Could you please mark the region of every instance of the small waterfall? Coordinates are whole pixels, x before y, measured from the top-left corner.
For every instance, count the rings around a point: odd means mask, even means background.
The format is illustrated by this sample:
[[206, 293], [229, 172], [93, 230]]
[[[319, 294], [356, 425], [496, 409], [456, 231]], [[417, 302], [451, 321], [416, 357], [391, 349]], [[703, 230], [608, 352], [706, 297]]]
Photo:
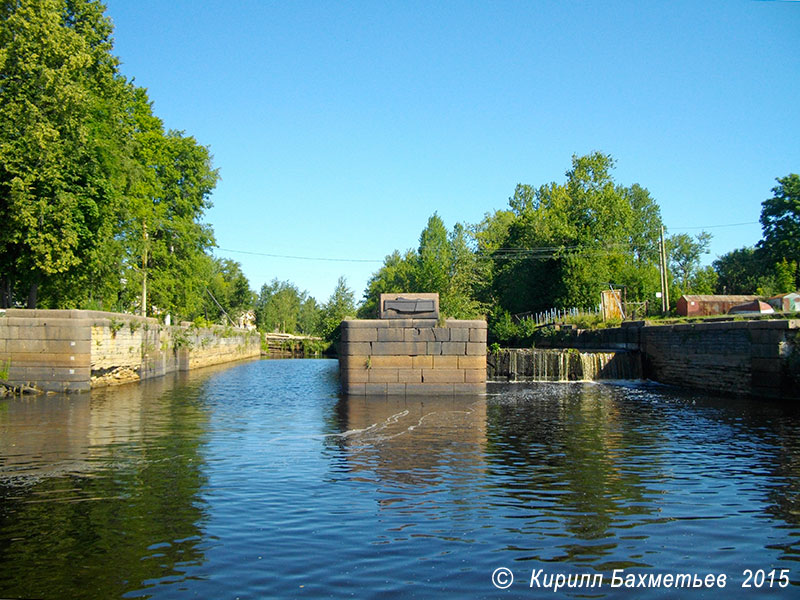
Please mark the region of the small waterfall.
[[602, 379], [638, 379], [642, 378], [640, 358], [638, 352], [622, 351], [579, 351], [575, 349], [507, 349], [495, 354], [490, 354], [488, 358], [488, 375], [490, 380], [525, 381], [590, 381]]

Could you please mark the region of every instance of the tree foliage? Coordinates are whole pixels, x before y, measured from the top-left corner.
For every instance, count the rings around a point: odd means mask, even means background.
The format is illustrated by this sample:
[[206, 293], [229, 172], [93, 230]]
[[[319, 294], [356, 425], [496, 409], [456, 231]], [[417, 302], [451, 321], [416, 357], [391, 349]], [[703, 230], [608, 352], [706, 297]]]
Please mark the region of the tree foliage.
[[[702, 232], [694, 237], [684, 233], [671, 235], [665, 240], [670, 271], [674, 279], [675, 289], [670, 296], [677, 298], [680, 294], [697, 293], [713, 293], [710, 291], [700, 291], [697, 284], [702, 280], [704, 290], [709, 290], [709, 278], [712, 277], [707, 271], [701, 268], [702, 255], [709, 253], [708, 249], [712, 236], [706, 232]], [[715, 285], [710, 285], [712, 291]]]
[[322, 308], [321, 313], [321, 333], [327, 340], [335, 342], [339, 340], [341, 328], [341, 322], [347, 317], [351, 317], [355, 315], [355, 298], [354, 293], [347, 285], [345, 277], [339, 277], [337, 284], [331, 296]]
[[[800, 175], [793, 173], [777, 179], [778, 185], [772, 189], [773, 196], [763, 202], [760, 220], [762, 226], [763, 238], [759, 245], [759, 249], [763, 251], [769, 263], [774, 267], [784, 261], [789, 265], [793, 264], [800, 264]], [[795, 286], [800, 286], [800, 273], [795, 272]]]
[[40, 286], [48, 286], [57, 298], [70, 283], [84, 281], [101, 257], [94, 249], [104, 249], [113, 232], [109, 225], [119, 201], [122, 113], [117, 102], [122, 87], [116, 60], [110, 53], [112, 28], [100, 4], [86, 0], [29, 0], [2, 3], [0, 27], [0, 158], [0, 217], [4, 225], [0, 234], [0, 264], [5, 301], [25, 290], [31, 304], [35, 305]]
[[480, 306], [474, 297], [474, 289], [478, 280], [477, 258], [471, 247], [471, 238], [463, 224], [456, 224], [450, 233], [438, 215], [434, 212], [421, 233], [417, 250], [408, 250], [402, 257], [397, 250], [385, 258], [384, 264], [371, 278], [364, 293], [364, 301], [358, 313], [360, 317], [373, 318], [378, 315], [379, 297], [381, 293], [438, 293], [440, 297], [440, 311], [446, 316], [456, 318], [473, 318], [479, 314]]
[[644, 299], [654, 292], [658, 281], [657, 262], [657, 239], [661, 224], [660, 211], [646, 189], [638, 185], [624, 187], [616, 184], [610, 174], [615, 161], [608, 155], [597, 152], [581, 157], [574, 156], [564, 184], [552, 183], [536, 187], [519, 184], [509, 202], [510, 211], [500, 211], [480, 225], [476, 234], [480, 255], [494, 263], [491, 269], [493, 284], [488, 293], [498, 308], [516, 313], [559, 307], [597, 305], [601, 291], [610, 285], [627, 287], [630, 300]]
[[208, 284], [203, 300], [202, 314], [205, 319], [212, 322], [227, 321], [227, 319], [234, 321], [243, 313], [248, 312], [255, 302], [255, 294], [251, 291], [248, 280], [242, 271], [240, 263], [227, 259], [209, 259], [210, 275], [207, 280]]
[[97, 0], [16, 0], [0, 2], [0, 220], [0, 303], [4, 306], [19, 305], [55, 307], [88, 306], [130, 311], [173, 313], [189, 318], [208, 311], [206, 290], [217, 273], [207, 251], [214, 244], [212, 230], [202, 219], [218, 176], [207, 149], [182, 132], [165, 131], [161, 120], [154, 115], [146, 91], [131, 84], [118, 71], [119, 60], [112, 54], [112, 24]]

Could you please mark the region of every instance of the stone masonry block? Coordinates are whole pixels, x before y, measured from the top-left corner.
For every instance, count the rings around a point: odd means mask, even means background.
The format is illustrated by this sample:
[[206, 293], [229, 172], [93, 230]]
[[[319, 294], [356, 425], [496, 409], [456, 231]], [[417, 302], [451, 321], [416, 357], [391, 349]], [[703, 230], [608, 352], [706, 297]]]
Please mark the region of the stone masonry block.
[[346, 355], [370, 355], [372, 352], [372, 344], [378, 344], [378, 342], [371, 343], [369, 342], [345, 342], [340, 345], [340, 353]]
[[377, 331], [377, 341], [382, 342], [400, 342], [407, 341], [405, 335], [407, 329], [401, 328], [384, 328]]
[[458, 368], [463, 369], [481, 369], [486, 370], [486, 364], [487, 360], [486, 353], [482, 355], [470, 355], [458, 357]]
[[468, 341], [472, 342], [487, 343], [487, 329], [470, 328], [470, 333]]
[[466, 354], [470, 356], [485, 356], [486, 352], [486, 343], [471, 342], [467, 342], [466, 345]]
[[467, 342], [442, 342], [442, 354], [447, 355], [465, 355]]
[[394, 321], [390, 322], [371, 319], [350, 319], [342, 321], [342, 331], [349, 329], [368, 328], [378, 328], [397, 327], [402, 326], [399, 321]]
[[423, 355], [421, 356], [416, 356], [412, 357], [412, 366], [414, 369], [431, 368], [433, 367], [433, 356], [429, 355]]
[[456, 369], [426, 369], [422, 371], [422, 379], [423, 383], [463, 383], [465, 380], [464, 371]]
[[464, 371], [466, 383], [484, 383], [486, 380], [486, 369], [470, 369]]
[[7, 349], [11, 353], [43, 353], [66, 354], [89, 354], [92, 350], [92, 342], [88, 340], [77, 340], [73, 341], [61, 340], [30, 340], [18, 339], [9, 341]]
[[91, 327], [61, 327], [57, 328], [52, 338], [50, 339], [67, 340], [91, 340], [92, 336]]
[[412, 356], [426, 354], [427, 346], [425, 342], [374, 342], [372, 345], [372, 355], [405, 355]]
[[370, 368], [412, 368], [413, 358], [410, 356], [402, 355], [377, 355], [369, 358]]
[[89, 354], [65, 354], [43, 353], [16, 353], [12, 355], [13, 365], [20, 366], [63, 367], [67, 368], [86, 367], [91, 367], [91, 360]]
[[434, 327], [433, 330], [434, 337], [434, 341], [441, 341], [439, 342], [447, 341], [451, 341], [450, 336], [450, 329], [445, 327]]
[[772, 344], [753, 344], [751, 347], [751, 355], [755, 358], [776, 358], [781, 356], [781, 347], [777, 342]]
[[[84, 327], [91, 326], [92, 321], [85, 319], [53, 318], [41, 318], [19, 317], [8, 318], [8, 324], [20, 327], [39, 329], [52, 329], [60, 327], [65, 327], [69, 328], [76, 327]], [[118, 321], [122, 322], [119, 318]]]
[[777, 374], [781, 372], [782, 368], [781, 360], [777, 359], [755, 358], [752, 361], [752, 369], [754, 373], [770, 373]]
[[58, 367], [19, 367], [12, 365], [9, 369], [9, 380], [13, 382], [43, 382], [48, 381], [52, 382], [89, 381], [91, 374], [89, 367], [74, 368]]
[[367, 355], [340, 355], [339, 358], [340, 369], [344, 370], [357, 369], [366, 370], [369, 358]]
[[342, 328], [341, 337], [342, 342], [370, 342], [379, 340], [377, 328]]
[[383, 368], [377, 369], [373, 368], [368, 370], [368, 383], [394, 383], [398, 382], [398, 369], [394, 368]]
[[345, 394], [357, 396], [362, 396], [366, 395], [366, 383], [350, 383], [343, 386]]
[[387, 383], [366, 383], [365, 386], [365, 391], [367, 395], [386, 395], [388, 390]]
[[439, 355], [442, 353], [442, 344], [447, 342], [427, 342], [426, 350], [426, 354], [430, 356]]
[[435, 341], [434, 328], [408, 328], [403, 330], [405, 335], [405, 341], [423, 341], [421, 342]]
[[406, 395], [429, 395], [433, 394], [438, 395], [453, 395], [454, 391], [454, 384], [424, 383], [418, 384], [408, 383], [406, 386]]
[[398, 369], [398, 381], [405, 383], [422, 383], [422, 369]]
[[406, 392], [406, 383], [387, 383], [386, 394], [390, 396], [405, 396]]
[[433, 369], [458, 369], [459, 367], [458, 361], [459, 361], [460, 356], [444, 355], [439, 356], [433, 356]]
[[410, 327], [421, 328], [435, 328], [438, 324], [438, 319], [412, 319], [411, 322]]
[[450, 332], [450, 341], [455, 342], [465, 342], [469, 341], [470, 329], [466, 328], [452, 328]]
[[341, 370], [340, 377], [343, 382], [350, 383], [365, 383], [369, 381], [369, 370], [365, 369], [350, 369], [342, 371]]

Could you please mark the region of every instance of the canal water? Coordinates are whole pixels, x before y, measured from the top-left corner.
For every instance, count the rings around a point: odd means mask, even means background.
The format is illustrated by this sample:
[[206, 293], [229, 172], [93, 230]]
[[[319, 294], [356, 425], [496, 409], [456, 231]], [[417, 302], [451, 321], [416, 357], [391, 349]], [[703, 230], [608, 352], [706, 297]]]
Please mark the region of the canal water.
[[[88, 394], [0, 400], [0, 598], [253, 598], [531, 598], [535, 597], [628, 598], [797, 598], [800, 586], [800, 411], [781, 404], [708, 397], [645, 384], [528, 383], [490, 385], [488, 397], [409, 399], [340, 399], [335, 360], [263, 360], [236, 364]], [[686, 588], [686, 573], [691, 584], [713, 580], [712, 587]]]

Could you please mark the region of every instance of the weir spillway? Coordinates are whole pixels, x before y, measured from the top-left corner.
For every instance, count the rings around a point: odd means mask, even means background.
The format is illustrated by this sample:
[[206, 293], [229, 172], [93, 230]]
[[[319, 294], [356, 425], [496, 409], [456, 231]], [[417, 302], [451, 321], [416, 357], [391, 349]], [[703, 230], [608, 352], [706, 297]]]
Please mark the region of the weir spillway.
[[581, 351], [574, 349], [502, 349], [497, 352], [487, 354], [487, 376], [490, 381], [579, 381], [637, 379], [642, 379], [641, 357], [637, 351]]

